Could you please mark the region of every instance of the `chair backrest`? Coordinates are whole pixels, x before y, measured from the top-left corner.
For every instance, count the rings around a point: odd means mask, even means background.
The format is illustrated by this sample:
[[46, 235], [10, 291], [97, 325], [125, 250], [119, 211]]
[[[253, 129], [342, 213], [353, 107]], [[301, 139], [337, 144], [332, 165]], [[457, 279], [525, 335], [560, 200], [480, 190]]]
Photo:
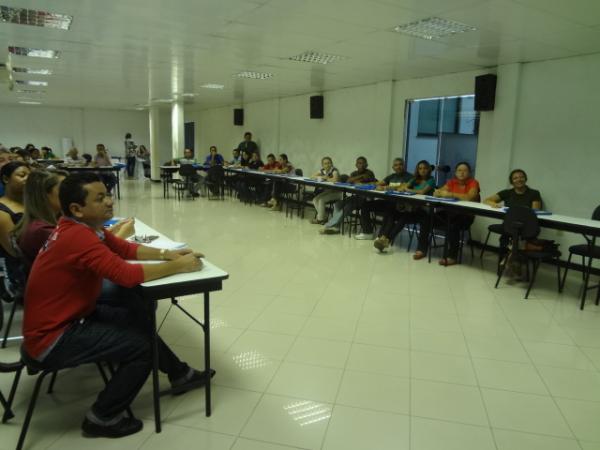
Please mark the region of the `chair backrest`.
[[211, 181], [212, 182], [217, 182], [221, 181], [224, 177], [224, 170], [222, 166], [220, 165], [216, 165], [211, 167], [207, 170], [207, 180]]
[[504, 232], [515, 238], [530, 239], [537, 237], [540, 231], [539, 223], [535, 212], [530, 208], [519, 206], [514, 206], [507, 210], [503, 223]]
[[184, 177], [188, 177], [192, 176], [196, 173], [196, 169], [190, 164], [184, 164], [180, 166], [179, 171], [180, 176]]
[[298, 176], [303, 176], [303, 170], [299, 168], [298, 168], [296, 169], [295, 170], [295, 175]]
[[594, 211], [592, 215], [592, 220], [600, 220], [600, 206], [597, 206]]

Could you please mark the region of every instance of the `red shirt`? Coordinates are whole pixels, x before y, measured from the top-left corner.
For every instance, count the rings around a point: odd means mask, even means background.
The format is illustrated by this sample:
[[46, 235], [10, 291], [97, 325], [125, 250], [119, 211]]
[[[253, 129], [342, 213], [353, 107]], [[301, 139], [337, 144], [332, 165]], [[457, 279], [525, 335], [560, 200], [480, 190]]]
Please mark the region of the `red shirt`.
[[470, 178], [465, 181], [464, 185], [460, 183], [458, 179], [453, 178], [446, 182], [446, 187], [449, 192], [454, 193], [462, 194], [466, 194], [473, 189], [477, 189], [476, 190], [478, 194], [474, 201], [480, 202], [480, 195], [479, 197], [480, 187], [478, 181], [473, 178]]
[[23, 328], [25, 350], [32, 358], [37, 358], [60, 337], [70, 323], [88, 316], [94, 311], [104, 278], [124, 287], [133, 287], [143, 282], [143, 267], [138, 264], [129, 264], [125, 260], [136, 259], [138, 245], [130, 243], [113, 235], [109, 231], [104, 231], [104, 240], [90, 227], [67, 218], [61, 218], [56, 229], [51, 235], [35, 259], [28, 280], [25, 294]]
[[273, 163], [268, 163], [262, 166], [261, 170], [271, 170], [280, 169], [281, 167], [280, 163], [277, 161]]

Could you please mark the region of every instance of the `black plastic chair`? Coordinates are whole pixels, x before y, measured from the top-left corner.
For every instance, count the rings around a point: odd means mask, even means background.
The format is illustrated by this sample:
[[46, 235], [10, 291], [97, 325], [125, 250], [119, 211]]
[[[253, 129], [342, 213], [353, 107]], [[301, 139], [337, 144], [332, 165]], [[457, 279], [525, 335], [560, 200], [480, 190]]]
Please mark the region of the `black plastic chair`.
[[[600, 301], [600, 285], [589, 286], [589, 280], [594, 259], [600, 259], [600, 246], [596, 245], [594, 239], [585, 235], [584, 236], [587, 243], [585, 244], [574, 245], [569, 247], [569, 255], [560, 288], [561, 293], [565, 284], [568, 270], [573, 255], [581, 256], [583, 269], [582, 274], [584, 283], [582, 296], [581, 300], [580, 309], [583, 310], [586, 299], [587, 291], [593, 289], [598, 289], [595, 304], [598, 305]], [[597, 206], [592, 215], [592, 220], [600, 220], [600, 206]], [[586, 265], [586, 258], [588, 259]]]
[[491, 235], [492, 233], [495, 234], [501, 235], [505, 234], [504, 231], [502, 222], [498, 224], [493, 224], [488, 226], [488, 232], [480, 253], [480, 259], [482, 259], [488, 243]]
[[[285, 213], [286, 217], [293, 216], [293, 212], [296, 211], [298, 216], [304, 218], [305, 210], [305, 204], [304, 195], [306, 191], [304, 184], [295, 184], [290, 182], [286, 182], [282, 195], [282, 199], [285, 204]], [[295, 169], [295, 176], [303, 176], [303, 172], [302, 169]]]
[[15, 416], [11, 409], [21, 373], [24, 366], [21, 362], [15, 362], [13, 363], [0, 363], [0, 373], [15, 373], [15, 375], [10, 392], [8, 398], [5, 397], [0, 389], [0, 405], [3, 408], [2, 423], [5, 423], [9, 420]]
[[[529, 282], [525, 297], [527, 299], [533, 286], [541, 262], [546, 261], [552, 261], [556, 264], [559, 292], [561, 287], [560, 267], [558, 263], [558, 259], [562, 253], [556, 249], [533, 250], [521, 249], [521, 244], [536, 238], [540, 231], [539, 223], [535, 213], [531, 208], [514, 206], [508, 209], [503, 222], [503, 231], [510, 236], [512, 241], [512, 257], [527, 264], [527, 271]], [[504, 258], [504, 263], [499, 261], [498, 272], [498, 277], [495, 286], [497, 288], [506, 268], [508, 258]], [[533, 267], [531, 275], [529, 271], [529, 263], [531, 260]]]
[[[28, 375], [37, 375], [37, 379], [30, 400], [19, 438], [16, 449], [21, 450], [23, 446], [28, 430], [31, 421], [42, 384], [47, 375], [51, 375], [51, 379], [48, 388], [47, 393], [52, 394], [58, 371], [61, 370], [73, 368], [73, 366], [54, 368], [50, 368], [46, 367], [41, 363], [31, 358], [21, 346], [21, 364], [26, 368]], [[105, 384], [107, 384], [109, 379], [101, 363], [96, 361], [96, 365]], [[113, 367], [108, 363], [108, 368], [111, 375], [113, 374]], [[130, 417], [134, 417], [130, 408], [127, 408], [127, 412]], [[13, 385], [13, 389], [16, 389], [17, 380]]]
[[[182, 164], [179, 169], [179, 174], [182, 179], [173, 179], [172, 184], [177, 194], [178, 201], [181, 200], [186, 192], [191, 193], [193, 183], [192, 178], [197, 175], [196, 170], [191, 164]], [[193, 200], [195, 196], [191, 196]]]
[[222, 166], [216, 165], [211, 167], [207, 170], [207, 174], [206, 179], [204, 184], [206, 188], [207, 192], [207, 197], [209, 200], [213, 199], [217, 199], [224, 200], [225, 190], [225, 174]]

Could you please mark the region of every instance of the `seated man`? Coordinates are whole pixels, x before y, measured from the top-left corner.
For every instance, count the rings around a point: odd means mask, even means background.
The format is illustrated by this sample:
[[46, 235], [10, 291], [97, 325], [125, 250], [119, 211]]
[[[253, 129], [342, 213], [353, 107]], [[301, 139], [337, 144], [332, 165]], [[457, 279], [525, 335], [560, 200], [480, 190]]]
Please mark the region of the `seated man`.
[[217, 147], [213, 145], [209, 148], [209, 153], [206, 157], [204, 163], [205, 166], [209, 166], [211, 167], [217, 165], [221, 165], [221, 167], [224, 163], [224, 159], [223, 156], [218, 153], [217, 148]]
[[[130, 243], [103, 229], [103, 224], [112, 217], [113, 202], [100, 178], [95, 173], [76, 173], [67, 177], [60, 186], [59, 197], [64, 216], [34, 261], [26, 288], [23, 325], [24, 342], [22, 350], [27, 358], [35, 360], [48, 369], [68, 367], [90, 362], [107, 361], [117, 364], [117, 370], [87, 413], [82, 425], [84, 433], [91, 436], [122, 437], [142, 430], [143, 422], [124, 413], [144, 384], [152, 368], [151, 334], [149, 314], [153, 314], [152, 303], [146, 302], [132, 290], [122, 303], [105, 301], [101, 306], [97, 304], [104, 278], [126, 288], [132, 288], [143, 282], [175, 274], [200, 270], [202, 266], [199, 255], [189, 250], [169, 251]], [[178, 359], [159, 337], [158, 344], [159, 369], [167, 374], [172, 385], [179, 393], [202, 384], [207, 374], [196, 371]], [[130, 264], [126, 260], [164, 260], [158, 264]]]
[[[195, 197], [199, 197], [199, 191], [200, 187], [204, 180], [197, 172], [193, 172], [195, 173], [189, 177], [189, 194]], [[185, 148], [184, 153], [184, 157], [173, 161], [174, 164], [183, 165], [196, 165], [197, 161], [194, 157], [193, 150]]]
[[[356, 196], [347, 197], [344, 201], [338, 200], [334, 205], [334, 210], [331, 218], [320, 231], [321, 234], [336, 234], [340, 233], [340, 225], [344, 216], [351, 214], [353, 210], [360, 209], [364, 201], [364, 197]], [[375, 175], [368, 167], [368, 163], [365, 157], [361, 156], [356, 159], [355, 165], [357, 170], [351, 173], [347, 182], [354, 184], [366, 184], [378, 182]]]
[[[355, 235], [355, 239], [362, 240], [373, 239], [373, 231], [374, 225], [371, 217], [371, 213], [376, 213], [387, 214], [396, 209], [396, 201], [378, 200], [371, 200], [364, 203], [361, 208], [360, 220], [362, 233]], [[405, 161], [401, 158], [394, 158], [392, 167], [393, 173], [387, 176], [381, 181], [377, 182], [377, 189], [382, 190], [393, 189], [401, 187], [411, 179], [412, 175], [405, 170]]]
[[[295, 192], [296, 187], [289, 184], [284, 181], [277, 180], [272, 182], [271, 199], [267, 202], [267, 206], [269, 206], [271, 211], [281, 211], [282, 207], [281, 202], [281, 198], [283, 193]], [[289, 160], [287, 154], [281, 153], [278, 160], [279, 167], [269, 170], [263, 167], [263, 171], [270, 173], [285, 175], [293, 175], [295, 172], [293, 165]]]
[[241, 159], [240, 151], [238, 148], [234, 148], [232, 152], [232, 159], [228, 161], [225, 161], [224, 164], [226, 167], [229, 166], [235, 166], [239, 164]]

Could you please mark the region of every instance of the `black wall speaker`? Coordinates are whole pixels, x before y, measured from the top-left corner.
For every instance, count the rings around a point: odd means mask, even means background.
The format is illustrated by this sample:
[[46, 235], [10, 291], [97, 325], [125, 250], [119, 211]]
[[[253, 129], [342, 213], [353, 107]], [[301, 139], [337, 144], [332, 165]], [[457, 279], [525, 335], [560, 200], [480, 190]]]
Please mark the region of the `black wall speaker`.
[[234, 125], [239, 126], [243, 126], [244, 124], [244, 110], [240, 108], [237, 108], [233, 110], [234, 114]]
[[475, 110], [480, 111], [490, 111], [494, 109], [495, 103], [495, 99], [497, 76], [493, 74], [487, 74], [475, 77]]
[[310, 119], [324, 119], [324, 98], [321, 94], [317, 96], [310, 96]]

